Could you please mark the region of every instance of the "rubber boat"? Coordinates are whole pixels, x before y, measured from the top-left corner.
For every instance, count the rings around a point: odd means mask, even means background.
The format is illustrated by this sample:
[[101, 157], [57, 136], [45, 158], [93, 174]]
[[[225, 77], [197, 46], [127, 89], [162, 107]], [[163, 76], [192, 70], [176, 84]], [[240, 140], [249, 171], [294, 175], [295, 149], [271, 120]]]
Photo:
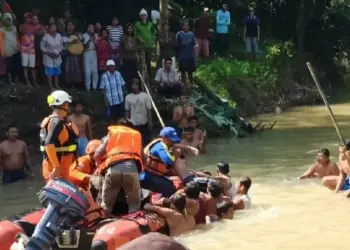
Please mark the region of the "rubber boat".
[[[69, 182], [61, 179], [51, 180], [39, 193], [39, 200], [44, 208], [38, 208], [23, 215], [15, 216], [6, 220], [0, 221], [0, 240], [1, 250], [41, 250], [46, 249], [85, 250], [89, 249], [96, 250], [114, 250], [120, 246], [130, 241], [150, 232], [158, 232], [166, 234], [168, 232], [162, 231], [166, 221], [158, 215], [156, 220], [150, 221], [148, 218], [153, 215], [144, 211], [111, 219], [102, 219], [96, 222], [93, 230], [84, 223], [86, 213], [90, 207], [89, 202], [84, 192]], [[151, 200], [157, 199], [159, 195], [155, 193], [151, 193], [143, 201], [143, 205]], [[119, 214], [125, 214], [125, 200], [116, 203], [119, 208]], [[171, 177], [172, 181], [177, 189], [182, 188], [182, 182], [176, 177]]]

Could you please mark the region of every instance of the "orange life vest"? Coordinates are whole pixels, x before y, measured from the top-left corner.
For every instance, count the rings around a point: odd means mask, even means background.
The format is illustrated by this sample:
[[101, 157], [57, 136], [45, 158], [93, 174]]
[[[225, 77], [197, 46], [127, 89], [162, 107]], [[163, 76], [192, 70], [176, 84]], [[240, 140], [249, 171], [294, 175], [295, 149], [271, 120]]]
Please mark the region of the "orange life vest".
[[76, 161], [70, 166], [69, 173], [69, 180], [74, 184], [82, 188], [87, 188], [87, 187], [89, 183], [89, 178], [87, 178], [88, 175], [92, 175], [93, 174], [95, 169], [95, 165], [94, 163], [91, 159], [89, 155], [84, 155], [86, 156], [79, 157], [77, 161]]
[[117, 126], [111, 126], [108, 128], [109, 132], [109, 137], [108, 142], [106, 148], [106, 158], [104, 162], [99, 165], [99, 171], [101, 174], [109, 167], [113, 164], [126, 160], [136, 160], [139, 164], [140, 168], [139, 170], [143, 169], [142, 162], [142, 136], [138, 131], [128, 127], [119, 125]]
[[160, 158], [153, 156], [150, 153], [151, 148], [157, 143], [162, 141], [162, 139], [160, 138], [154, 140], [150, 143], [144, 148], [144, 153], [146, 157], [146, 162], [144, 167], [146, 171], [150, 172], [154, 174], [163, 176], [168, 174], [170, 171], [170, 169], [164, 164]]

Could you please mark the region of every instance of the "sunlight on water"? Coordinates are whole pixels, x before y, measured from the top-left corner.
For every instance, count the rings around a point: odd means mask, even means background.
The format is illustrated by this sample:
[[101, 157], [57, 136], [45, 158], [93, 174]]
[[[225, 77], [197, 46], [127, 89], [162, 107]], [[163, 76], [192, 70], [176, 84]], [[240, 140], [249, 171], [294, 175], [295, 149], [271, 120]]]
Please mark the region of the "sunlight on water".
[[[271, 250], [278, 249], [287, 250], [308, 249], [329, 250], [344, 248], [346, 244], [346, 239], [350, 230], [350, 218], [347, 214], [349, 202], [341, 195], [336, 195], [321, 186], [320, 180], [312, 180], [300, 181], [295, 178], [307, 169], [314, 160], [318, 149], [325, 147], [330, 149], [333, 160], [337, 158], [337, 149], [339, 141], [325, 107], [300, 107], [279, 115], [265, 115], [257, 118], [272, 121], [277, 120], [277, 124], [274, 130], [244, 139], [224, 139], [212, 140], [208, 143], [209, 155], [194, 159], [193, 167], [209, 169], [214, 173], [216, 161], [224, 160], [228, 161], [232, 167], [231, 174], [236, 181], [240, 176], [250, 176], [254, 182], [250, 194], [252, 198], [253, 208], [243, 212], [236, 213], [234, 220], [203, 227], [188, 235], [176, 239], [188, 246], [192, 250], [232, 250]], [[42, 185], [41, 181], [31, 182], [30, 181], [0, 188], [0, 217], [16, 213], [26, 209], [32, 208], [38, 204], [36, 194], [40, 189]], [[345, 137], [350, 133], [350, 128], [346, 126], [350, 121], [348, 114], [350, 104], [334, 106], [334, 112], [340, 124]], [[40, 168], [37, 172], [40, 180]]]

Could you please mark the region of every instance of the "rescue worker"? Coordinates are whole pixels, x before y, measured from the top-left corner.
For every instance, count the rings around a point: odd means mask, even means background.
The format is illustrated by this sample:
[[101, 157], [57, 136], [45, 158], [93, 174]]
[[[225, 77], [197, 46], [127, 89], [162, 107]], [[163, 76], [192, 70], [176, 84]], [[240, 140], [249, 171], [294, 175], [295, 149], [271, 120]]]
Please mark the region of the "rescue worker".
[[143, 167], [142, 160], [142, 136], [138, 131], [132, 128], [132, 124], [128, 119], [122, 118], [118, 123], [118, 125], [108, 127], [108, 135], [103, 139], [101, 144], [96, 151], [95, 156], [95, 160], [97, 161], [100, 175], [104, 176], [101, 195], [101, 204], [107, 215], [112, 216], [113, 208], [121, 188], [125, 191], [130, 214], [140, 210], [141, 200], [141, 190], [138, 175], [141, 171]]
[[45, 118], [41, 123], [40, 140], [40, 149], [43, 154], [42, 172], [46, 183], [49, 179], [56, 178], [62, 178], [68, 180], [69, 178], [69, 168], [77, 158], [77, 140], [79, 133], [78, 128], [72, 123], [66, 120], [69, 110], [69, 106], [72, 101], [71, 96], [63, 90], [58, 90], [51, 93], [47, 98], [48, 105], [53, 109], [52, 114]]
[[181, 149], [190, 149], [194, 155], [198, 155], [198, 150], [192, 147], [184, 145], [178, 144], [180, 140], [175, 129], [171, 127], [164, 127], [160, 133], [160, 138], [155, 139], [149, 144], [145, 147], [144, 152], [146, 157], [145, 170], [141, 173], [139, 177], [142, 188], [150, 190], [153, 192], [160, 193], [164, 197], [169, 197], [177, 191], [171, 180], [167, 177], [173, 169], [174, 165], [180, 162], [176, 162], [182, 155]]
[[85, 150], [86, 155], [83, 156], [78, 158], [78, 160], [73, 163], [70, 167], [69, 171], [70, 181], [81, 188], [86, 189], [88, 188], [89, 183], [90, 179], [98, 176], [94, 176], [95, 171], [97, 168], [94, 157], [97, 148], [102, 144], [101, 140], [91, 140], [87, 145], [87, 146]]

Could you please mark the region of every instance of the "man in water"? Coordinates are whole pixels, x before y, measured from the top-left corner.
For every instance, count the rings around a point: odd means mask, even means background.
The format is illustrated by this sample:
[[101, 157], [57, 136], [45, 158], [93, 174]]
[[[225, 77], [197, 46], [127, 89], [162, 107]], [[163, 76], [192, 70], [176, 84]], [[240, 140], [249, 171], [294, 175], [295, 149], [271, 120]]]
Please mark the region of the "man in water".
[[184, 128], [183, 133], [183, 138], [180, 143], [185, 145], [193, 147], [198, 149], [200, 153], [205, 153], [205, 151], [204, 144], [200, 141], [194, 138], [194, 129], [190, 127], [186, 127], [188, 128]]
[[82, 103], [78, 102], [75, 102], [74, 113], [71, 115], [67, 117], [67, 120], [74, 123], [77, 126], [79, 130], [78, 147], [78, 152], [79, 156], [81, 156], [85, 155], [85, 150], [89, 140], [92, 140], [92, 131], [91, 120], [90, 116], [83, 113], [83, 107]]
[[205, 129], [199, 128], [198, 119], [196, 116], [192, 116], [188, 118], [189, 127], [193, 128], [194, 130], [193, 134], [194, 138], [194, 139], [200, 141], [203, 145], [205, 142], [205, 140], [207, 136], [207, 133]]
[[250, 188], [252, 183], [250, 178], [248, 177], [242, 177], [239, 182], [238, 182], [236, 187], [237, 191], [236, 197], [233, 200], [234, 207], [236, 210], [240, 210], [249, 209], [251, 206], [251, 199], [249, 195], [248, 196], [248, 192]]
[[27, 146], [25, 142], [18, 139], [18, 128], [14, 125], [10, 125], [7, 133], [8, 139], [4, 141], [0, 144], [0, 172], [2, 172], [2, 180], [0, 180], [0, 183], [5, 184], [16, 182], [19, 180], [23, 179], [27, 176], [28, 172], [32, 173], [30, 166], [29, 155]]
[[167, 222], [169, 229], [169, 236], [178, 236], [187, 232], [193, 231], [196, 225], [194, 217], [187, 214], [186, 209], [186, 197], [182, 194], [175, 194], [169, 199], [163, 199], [163, 206], [153, 205], [149, 203], [145, 205], [144, 209], [149, 211], [154, 212], [164, 217]]
[[[339, 149], [339, 159], [338, 163], [339, 169], [339, 176], [327, 176], [323, 177], [322, 181], [323, 185], [330, 189], [335, 191], [336, 194], [340, 191], [346, 191], [350, 190], [350, 179], [348, 175], [350, 175], [350, 143], [347, 143], [346, 147], [340, 146]], [[350, 193], [347, 193], [348, 198]]]
[[182, 130], [187, 127], [189, 126], [188, 119], [190, 117], [194, 115], [194, 108], [188, 102], [188, 100], [186, 96], [185, 95], [181, 95], [179, 98], [179, 105], [174, 108], [173, 115], [173, 120], [177, 127], [177, 133], [179, 137], [182, 137]]
[[325, 148], [318, 151], [316, 162], [303, 174], [298, 178], [300, 179], [313, 178], [317, 177], [322, 178], [326, 176], [338, 176], [339, 174], [339, 170], [337, 164], [336, 164], [329, 159], [330, 155], [330, 153], [328, 149]]

